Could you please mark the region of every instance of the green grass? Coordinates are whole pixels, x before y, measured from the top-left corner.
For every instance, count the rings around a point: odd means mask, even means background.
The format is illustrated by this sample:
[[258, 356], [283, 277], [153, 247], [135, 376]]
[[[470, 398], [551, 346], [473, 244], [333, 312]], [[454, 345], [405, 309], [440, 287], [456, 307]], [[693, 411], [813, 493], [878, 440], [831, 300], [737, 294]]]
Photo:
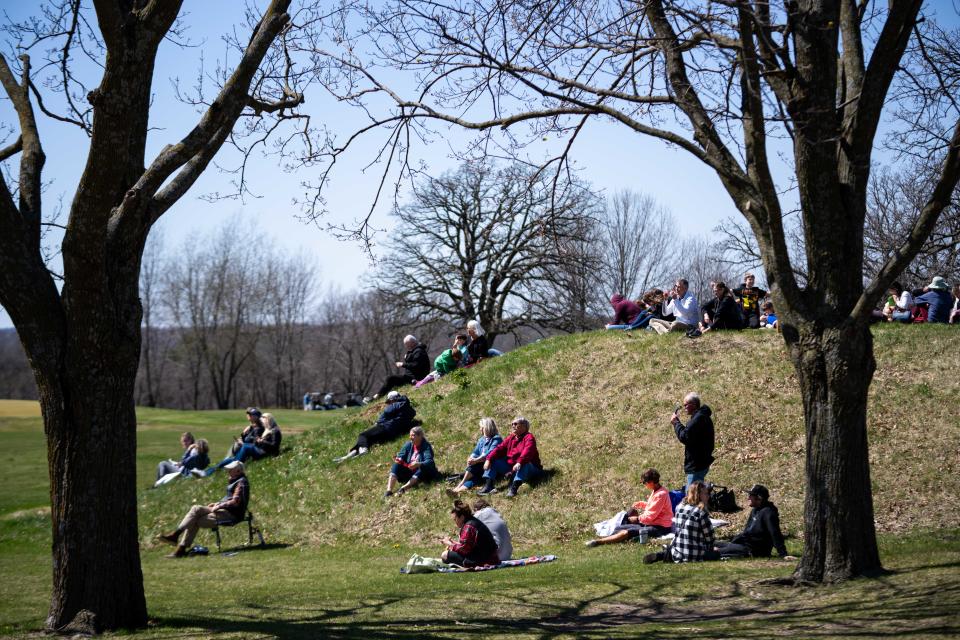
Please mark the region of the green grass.
[[[955, 327], [878, 327], [875, 333], [877, 371], [871, 391], [869, 423], [876, 515], [887, 576], [817, 589], [786, 588], [759, 581], [790, 575], [791, 566], [775, 561], [746, 561], [685, 567], [640, 565], [643, 547], [629, 545], [584, 551], [591, 526], [641, 496], [639, 473], [656, 465], [670, 487], [682, 483], [682, 451], [665, 419], [685, 392], [696, 388], [716, 413], [718, 458], [709, 479], [737, 488], [766, 483], [779, 507], [791, 552], [802, 551], [803, 413], [783, 343], [773, 333], [711, 334], [699, 340], [611, 332], [573, 335], [541, 341], [467, 371], [462, 380], [443, 380], [410, 393], [444, 472], [459, 472], [476, 436], [478, 418], [491, 415], [504, 427], [521, 412], [530, 419], [551, 479], [523, 490], [517, 500], [493, 500], [510, 524], [517, 554], [557, 553], [559, 563], [476, 575], [399, 576], [398, 570], [412, 552], [439, 555], [438, 536], [450, 533], [447, 499], [436, 485], [387, 502], [380, 498], [396, 443], [338, 467], [331, 462], [375, 416], [378, 408], [333, 412], [273, 411], [285, 432], [285, 454], [251, 465], [252, 503], [272, 547], [225, 556], [169, 561], [153, 538], [178, 520], [190, 504], [220, 497], [225, 479], [182, 480], [161, 489], [150, 489], [158, 460], [178, 454], [177, 436], [185, 429], [210, 440], [216, 461], [245, 421], [242, 411], [196, 412], [139, 409], [137, 468], [144, 572], [153, 625], [137, 637], [460, 637], [466, 634], [521, 637], [815, 637], [903, 635], [930, 637], [960, 633], [955, 612], [960, 604], [960, 510], [944, 507], [943, 481], [960, 473], [960, 422], [955, 413], [960, 383], [952, 370], [960, 339]], [[50, 584], [48, 493], [42, 427], [28, 406], [0, 404], [0, 432], [8, 444], [0, 461], [0, 575], [18, 578], [0, 580], [0, 634], [23, 634], [42, 625]], [[225, 531], [226, 546], [240, 544], [241, 530]], [[731, 531], [740, 529], [747, 512], [733, 515]], [[198, 543], [211, 544], [210, 534], [201, 533]]]

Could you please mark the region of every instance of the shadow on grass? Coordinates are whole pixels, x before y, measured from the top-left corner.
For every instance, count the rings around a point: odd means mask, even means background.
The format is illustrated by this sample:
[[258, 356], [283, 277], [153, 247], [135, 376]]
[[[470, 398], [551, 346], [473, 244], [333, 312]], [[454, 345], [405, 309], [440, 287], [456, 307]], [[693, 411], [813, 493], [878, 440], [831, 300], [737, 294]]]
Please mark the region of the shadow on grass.
[[231, 548], [224, 548], [221, 552], [215, 555], [221, 555], [251, 552], [254, 551], [264, 551], [289, 548], [292, 545], [288, 543], [266, 543], [262, 545], [243, 545]]
[[[552, 593], [523, 593], [514, 597], [455, 592], [456, 582], [451, 580], [451, 595], [440, 601], [424, 602], [415, 595], [361, 600], [354, 604], [312, 608], [245, 604], [237, 619], [170, 617], [156, 620], [162, 627], [184, 630], [202, 628], [209, 633], [227, 633], [250, 637], [274, 637], [286, 640], [313, 638], [384, 638], [391, 640], [472, 635], [549, 638], [570, 637], [598, 639], [619, 635], [635, 638], [685, 640], [693, 636], [717, 638], [768, 638], [775, 634], [811, 638], [850, 637], [957, 637], [960, 625], [955, 613], [960, 596], [960, 580], [952, 579], [914, 589], [886, 580], [855, 581], [839, 588], [771, 588], [752, 583], [729, 583], [708, 593], [662, 598], [659, 593], [676, 592], [676, 575], [666, 575], [633, 587], [615, 582], [590, 585], [602, 591], [596, 596], [561, 603], [549, 602]], [[451, 576], [420, 576], [420, 579], [447, 579]], [[411, 594], [416, 594], [416, 583], [411, 580]]]

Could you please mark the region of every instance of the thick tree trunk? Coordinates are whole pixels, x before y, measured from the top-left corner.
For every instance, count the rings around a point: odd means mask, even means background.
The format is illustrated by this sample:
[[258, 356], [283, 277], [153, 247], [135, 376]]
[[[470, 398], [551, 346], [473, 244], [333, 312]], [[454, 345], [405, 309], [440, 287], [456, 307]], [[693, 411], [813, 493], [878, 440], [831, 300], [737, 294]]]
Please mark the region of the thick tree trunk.
[[806, 483], [804, 529], [804, 553], [796, 573], [797, 579], [818, 582], [836, 582], [863, 575], [874, 575], [882, 571], [876, 540], [869, 463], [866, 418], [867, 395], [875, 367], [871, 332], [864, 322], [848, 321], [837, 327], [829, 328], [806, 322], [797, 330], [785, 329], [784, 333], [800, 382], [806, 426]]
[[[137, 333], [118, 332], [107, 317], [95, 333], [101, 337], [96, 357], [65, 357], [61, 370], [52, 375], [37, 375], [48, 445], [48, 460], [51, 490], [53, 583], [50, 610], [45, 626], [51, 631], [95, 633], [110, 629], [143, 627], [148, 622], [138, 541], [136, 486], [136, 421], [134, 397], [135, 376], [139, 355], [139, 316], [127, 326]], [[90, 354], [73, 343], [67, 353]]]

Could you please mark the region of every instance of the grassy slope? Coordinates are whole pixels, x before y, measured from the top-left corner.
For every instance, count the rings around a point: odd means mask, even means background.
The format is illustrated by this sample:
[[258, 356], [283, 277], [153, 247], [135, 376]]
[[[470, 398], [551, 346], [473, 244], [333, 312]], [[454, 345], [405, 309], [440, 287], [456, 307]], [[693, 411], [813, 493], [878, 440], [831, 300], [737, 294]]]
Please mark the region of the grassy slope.
[[[275, 412], [288, 435], [301, 430], [281, 458], [257, 463], [250, 469], [254, 508], [271, 542], [294, 547], [198, 560], [195, 583], [170, 580], [170, 568], [151, 538], [177, 520], [189, 503], [213, 500], [222, 493], [223, 479], [188, 481], [140, 494], [145, 579], [151, 611], [162, 627], [149, 635], [170, 636], [171, 627], [201, 627], [242, 637], [264, 632], [293, 637], [370, 635], [374, 629], [388, 629], [393, 637], [414, 637], [422, 631], [463, 635], [464, 626], [436, 624], [451, 608], [480, 630], [499, 631], [498, 616], [508, 610], [537, 636], [570, 633], [574, 616], [583, 635], [617, 635], [604, 624], [643, 625], [655, 638], [681, 636], [696, 594], [717, 593], [716, 616], [697, 624], [714, 635], [763, 637], [767, 618], [741, 621], [738, 614], [761, 602], [771, 621], [809, 637], [812, 620], [836, 618], [836, 627], [822, 627], [821, 636], [840, 634], [844, 624], [873, 624], [874, 633], [894, 629], [892, 616], [915, 622], [903, 612], [923, 610], [928, 630], [958, 628], [941, 623], [942, 612], [957, 607], [960, 542], [954, 532], [930, 536], [927, 530], [960, 526], [958, 510], [938, 508], [944, 478], [955, 477], [960, 466], [960, 422], [954, 412], [959, 382], [951, 371], [960, 333], [945, 327], [879, 327], [876, 333], [877, 371], [870, 404], [871, 450], [878, 524], [884, 535], [884, 560], [899, 573], [881, 581], [806, 596], [751, 586], [756, 578], [788, 575], [789, 567], [778, 563], [744, 562], [700, 567], [632, 569], [640, 556], [633, 545], [584, 552], [578, 544], [590, 533], [590, 525], [638, 497], [639, 473], [648, 465], [658, 466], [669, 486], [682, 483], [682, 450], [664, 419], [685, 391], [697, 388], [716, 413], [718, 452], [711, 479], [740, 489], [758, 481], [768, 485], [781, 509], [791, 551], [800, 551], [803, 445], [802, 414], [789, 361], [777, 336], [759, 331], [698, 339], [615, 333], [582, 334], [543, 341], [468, 371], [469, 389], [446, 380], [411, 393], [444, 470], [459, 470], [476, 436], [478, 418], [492, 414], [504, 427], [517, 412], [530, 418], [546, 465], [556, 472], [549, 482], [522, 493], [516, 501], [494, 500], [512, 526], [517, 552], [559, 552], [562, 562], [535, 569], [456, 578], [465, 596], [452, 596], [445, 577], [398, 578], [394, 572], [412, 550], [439, 552], [436, 536], [449, 532], [448, 502], [437, 485], [385, 503], [379, 498], [396, 443], [340, 467], [330, 463], [376, 415], [376, 408], [349, 412]], [[0, 575], [21, 577], [0, 582], [0, 633], [38, 627], [49, 591], [49, 519], [37, 509], [47, 503], [43, 443], [37, 418], [0, 417], [0, 429], [8, 443], [0, 463]], [[140, 486], [149, 487], [157, 460], [176, 453], [176, 434], [184, 428], [211, 440], [215, 453], [222, 453], [243, 420], [242, 412], [182, 412], [141, 409], [137, 465]], [[466, 593], [497, 586], [493, 605], [478, 609]], [[894, 534], [913, 529], [925, 531], [902, 545]], [[239, 595], [223, 591], [230, 583], [239, 585]], [[248, 610], [258, 602], [281, 608]], [[241, 537], [229, 531], [228, 545]], [[519, 611], [508, 603], [520, 596]]]

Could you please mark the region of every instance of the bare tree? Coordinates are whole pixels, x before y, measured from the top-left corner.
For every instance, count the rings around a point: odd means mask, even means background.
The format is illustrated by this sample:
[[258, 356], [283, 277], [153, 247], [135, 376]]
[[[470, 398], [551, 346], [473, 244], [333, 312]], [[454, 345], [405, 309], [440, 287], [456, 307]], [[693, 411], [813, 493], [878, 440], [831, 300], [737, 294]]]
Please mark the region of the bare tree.
[[[518, 0], [400, 0], [382, 8], [356, 7], [362, 18], [341, 20], [344, 53], [329, 52], [330, 68], [344, 71], [341, 83], [327, 82], [332, 92], [366, 110], [372, 121], [363, 132], [386, 131], [388, 158], [407, 160], [410, 141], [431, 136], [430, 124], [440, 121], [479, 131], [507, 130], [501, 148], [514, 153], [543, 136], [563, 139], [562, 151], [552, 160], [561, 168], [590, 118], [612, 119], [628, 130], [664, 141], [712, 168], [755, 236], [800, 385], [807, 431], [804, 553], [796, 574], [802, 580], [835, 581], [877, 572], [881, 567], [874, 526], [867, 440], [867, 392], [875, 366], [868, 322], [871, 309], [892, 280], [913, 258], [933, 229], [960, 176], [960, 125], [955, 87], [958, 33], [935, 30], [934, 15], [920, 16], [922, 0], [885, 3], [816, 0], [696, 2], [669, 0], [531, 3]], [[867, 190], [879, 122], [889, 99], [902, 121], [890, 143], [902, 150], [937, 158], [938, 168], [915, 224], [869, 284], [862, 281]], [[799, 203], [807, 273], [806, 283], [797, 282], [785, 232], [781, 196], [785, 188]], [[377, 74], [389, 67], [391, 83], [407, 71], [415, 87], [408, 96]], [[356, 136], [326, 149], [331, 160], [350, 147]], [[783, 167], [777, 166], [777, 146], [793, 151]], [[774, 177], [783, 168], [796, 182], [779, 186]], [[383, 114], [381, 97], [393, 102], [395, 109]]]
[[168, 360], [166, 356], [170, 343], [163, 331], [159, 330], [164, 322], [164, 311], [167, 307], [163, 298], [162, 285], [162, 274], [165, 268], [163, 252], [163, 236], [156, 232], [147, 241], [143, 255], [140, 277], [140, 298], [143, 309], [141, 361], [138, 376], [141, 388], [139, 403], [149, 407], [155, 407], [162, 404], [160, 386]]
[[743, 274], [720, 261], [718, 247], [702, 236], [693, 236], [682, 240], [672, 265], [674, 276], [664, 283], [669, 284], [681, 277], [688, 281], [690, 290], [701, 306], [714, 296], [710, 282], [725, 282], [731, 289], [737, 286]]
[[636, 298], [653, 286], [662, 284], [670, 275], [670, 263], [677, 248], [673, 240], [676, 236], [676, 230], [672, 216], [649, 195], [627, 190], [621, 190], [614, 194], [608, 201], [603, 221], [604, 241], [602, 246], [605, 276], [608, 291], [621, 294], [629, 298]]
[[399, 307], [412, 313], [418, 322], [441, 319], [460, 325], [475, 317], [484, 326], [492, 342], [497, 335], [531, 323], [536, 316], [538, 297], [532, 293], [530, 283], [552, 277], [566, 262], [579, 256], [563, 250], [576, 236], [580, 219], [594, 214], [595, 199], [587, 189], [572, 180], [556, 185], [539, 173], [515, 164], [501, 169], [486, 163], [466, 163], [456, 171], [437, 178], [426, 178], [416, 183], [410, 203], [396, 210], [397, 225], [377, 278], [378, 289]]
[[[151, 226], [192, 187], [244, 115], [271, 116], [300, 104], [302, 97], [282, 72], [284, 56], [270, 47], [289, 28], [288, 0], [273, 0], [260, 14], [252, 11], [249, 41], [241, 45], [235, 66], [223, 68], [214, 99], [197, 105], [201, 112], [196, 124], [185, 136], [162, 148], [153, 160], [145, 157], [158, 46], [171, 35], [182, 1], [94, 0], [92, 8], [76, 0], [54, 0], [40, 19], [7, 26], [8, 42], [18, 43], [17, 57], [0, 56], [0, 83], [16, 112], [19, 138], [0, 152], [0, 162], [20, 156], [16, 181], [0, 180], [0, 303], [10, 313], [36, 377], [47, 440], [51, 496], [53, 576], [51, 604], [46, 624], [51, 631], [88, 632], [145, 626], [147, 617], [139, 552], [135, 474], [136, 424], [134, 390], [140, 354], [142, 309], [138, 289], [141, 257]], [[86, 163], [73, 198], [62, 243], [62, 290], [44, 263], [40, 237], [46, 223], [42, 203], [44, 154], [36, 121], [36, 110], [59, 121], [79, 126], [89, 137]], [[31, 55], [45, 57], [36, 75]], [[263, 68], [281, 72], [273, 76], [260, 70], [265, 60], [274, 62]], [[84, 72], [99, 74], [85, 87]], [[87, 56], [90, 64], [73, 64]]]

